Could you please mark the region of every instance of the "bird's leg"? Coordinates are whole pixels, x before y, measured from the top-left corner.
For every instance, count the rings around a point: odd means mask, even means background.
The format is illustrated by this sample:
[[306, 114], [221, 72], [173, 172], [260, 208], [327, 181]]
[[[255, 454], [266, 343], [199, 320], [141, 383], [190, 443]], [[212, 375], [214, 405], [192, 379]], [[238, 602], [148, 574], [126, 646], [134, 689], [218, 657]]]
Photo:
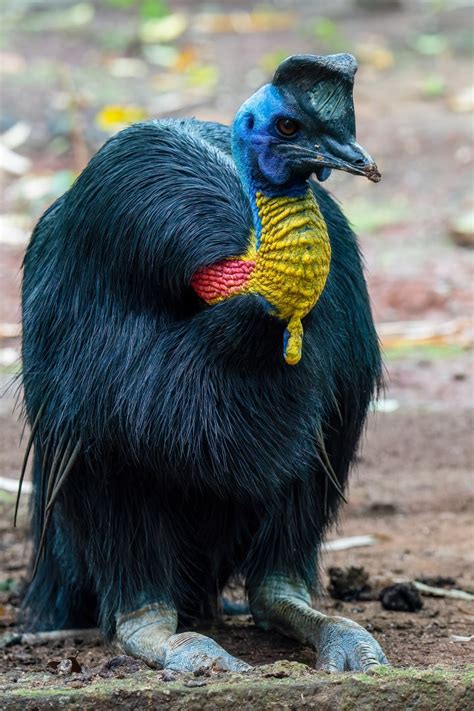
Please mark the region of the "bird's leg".
[[152, 603], [133, 612], [117, 615], [116, 635], [117, 639], [125, 653], [145, 661], [148, 665], [181, 672], [210, 668], [233, 671], [244, 671], [250, 668], [248, 664], [232, 656], [210, 638], [195, 632], [176, 633], [177, 627], [177, 612], [172, 606], [162, 603]]
[[319, 669], [331, 672], [348, 670], [367, 671], [375, 667], [388, 662], [378, 642], [360, 625], [346, 618], [337, 616], [328, 616], [311, 608], [310, 594], [306, 586], [283, 575], [274, 574], [266, 578], [256, 587], [249, 586], [250, 606], [255, 622], [264, 629], [274, 629], [303, 643], [309, 644], [315, 648], [318, 656], [317, 665]]

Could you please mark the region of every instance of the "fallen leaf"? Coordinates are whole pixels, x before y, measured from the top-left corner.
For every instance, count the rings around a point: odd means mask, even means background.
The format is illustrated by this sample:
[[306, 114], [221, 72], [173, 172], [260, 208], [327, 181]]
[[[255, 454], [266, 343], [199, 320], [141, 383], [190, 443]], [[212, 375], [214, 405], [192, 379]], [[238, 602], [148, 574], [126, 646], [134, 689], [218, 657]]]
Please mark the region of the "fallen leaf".
[[17, 74], [25, 69], [26, 65], [25, 59], [20, 55], [15, 53], [7, 52], [0, 52], [0, 74], [7, 75], [13, 75]]
[[361, 198], [347, 202], [345, 208], [346, 216], [353, 226], [356, 232], [370, 233], [401, 222], [406, 219], [409, 213], [409, 203], [403, 198], [382, 202], [373, 203]]
[[2, 605], [0, 608], [0, 627], [7, 627], [11, 625], [15, 622], [16, 614], [15, 608], [11, 605]]
[[375, 412], [390, 413], [394, 412], [398, 410], [400, 406], [399, 402], [395, 399], [381, 397], [371, 403], [371, 411]]
[[315, 22], [312, 29], [313, 35], [329, 49], [336, 51], [344, 49], [346, 52], [348, 47], [348, 43], [346, 39], [336, 23], [332, 19], [325, 17], [320, 17]]
[[447, 38], [440, 34], [420, 34], [414, 39], [413, 46], [418, 53], [429, 56], [435, 56], [445, 52], [448, 47]]
[[167, 4], [164, 0], [141, 0], [140, 11], [141, 16], [145, 18], [162, 18], [170, 14], [170, 11]]
[[215, 12], [204, 12], [199, 14], [195, 19], [193, 25], [193, 29], [199, 32], [206, 33], [232, 33], [243, 34], [259, 32], [271, 32], [287, 30], [292, 28], [296, 23], [297, 17], [295, 13], [275, 10], [271, 9], [257, 9], [251, 12], [241, 11], [213, 13]]
[[0, 351], [0, 366], [7, 367], [11, 366], [15, 364], [19, 363], [20, 358], [20, 354], [16, 349], [12, 348], [2, 348]]
[[132, 6], [135, 4], [136, 0], [104, 0], [106, 4], [107, 4], [113, 7], [116, 7], [124, 9]]
[[474, 86], [470, 86], [451, 96], [448, 101], [449, 106], [455, 113], [468, 113], [474, 111]]
[[67, 170], [62, 170], [54, 173], [26, 176], [18, 180], [8, 188], [8, 195], [9, 199], [18, 200], [22, 202], [28, 202], [42, 201], [50, 198], [52, 199], [61, 195], [71, 186], [75, 178], [75, 174], [71, 171]]
[[76, 657], [69, 657], [62, 660], [51, 660], [46, 664], [46, 668], [53, 673], [57, 673], [61, 675], [69, 675], [73, 673], [78, 673], [82, 672], [82, 667], [78, 661]]
[[189, 68], [186, 73], [186, 81], [189, 86], [209, 89], [214, 88], [218, 82], [219, 74], [217, 67], [213, 65], [197, 64]]
[[474, 323], [472, 318], [459, 318], [444, 322], [422, 321], [404, 321], [379, 323], [377, 329], [384, 349], [405, 346], [441, 346], [458, 345], [464, 347], [468, 347], [472, 344]]
[[266, 73], [270, 74], [274, 73], [275, 69], [284, 59], [288, 57], [291, 53], [290, 51], [282, 50], [277, 50], [264, 54], [259, 60], [258, 64]]
[[[26, 215], [13, 213], [0, 215], [0, 244], [21, 245], [25, 245], [28, 241], [32, 225], [30, 218]], [[2, 328], [8, 324], [0, 324], [0, 337], [2, 337]]]
[[141, 26], [139, 31], [139, 35], [142, 42], [149, 43], [172, 42], [182, 35], [186, 30], [188, 26], [188, 19], [186, 14], [182, 13], [174, 13], [163, 18], [157, 19], [149, 19], [144, 21]]
[[82, 27], [89, 24], [93, 20], [95, 13], [95, 9], [93, 5], [84, 1], [66, 9], [59, 9], [45, 10], [33, 13], [28, 13], [24, 18], [22, 22], [22, 29], [38, 32], [51, 31], [59, 32]]
[[190, 46], [184, 49], [178, 53], [173, 62], [173, 69], [179, 72], [184, 72], [194, 66], [198, 63], [198, 53], [195, 47]]
[[[19, 480], [14, 478], [4, 477], [0, 476], [0, 490], [14, 493], [18, 493]], [[32, 484], [28, 481], [24, 481], [22, 485], [22, 493], [26, 494], [30, 494], [32, 491]], [[2, 589], [0, 582], [0, 590]]]
[[382, 44], [366, 42], [367, 43], [355, 45], [355, 54], [360, 62], [371, 66], [380, 71], [386, 70], [392, 67], [396, 61], [391, 50], [386, 46]]
[[0, 136], [0, 142], [9, 149], [13, 150], [24, 144], [30, 135], [33, 126], [25, 121], [19, 121], [12, 126]]
[[123, 57], [119, 57], [109, 61], [108, 66], [109, 71], [112, 76], [124, 78], [139, 78], [145, 76], [148, 70], [146, 63], [137, 58]]
[[[16, 323], [0, 323], [0, 338], [13, 338], [21, 336], [21, 328], [20, 324]], [[1, 232], [1, 226], [0, 228], [0, 234]]]
[[8, 577], [0, 582], [0, 592], [12, 592], [16, 593], [19, 588], [19, 582], [14, 580], [13, 578]]
[[147, 118], [148, 114], [146, 110], [137, 106], [108, 105], [100, 110], [96, 116], [96, 123], [99, 128], [105, 132], [112, 133], [130, 124], [141, 121]]
[[0, 169], [14, 175], [23, 175], [31, 168], [31, 161], [27, 158], [16, 153], [0, 142]]
[[174, 67], [178, 60], [180, 53], [176, 47], [172, 46], [157, 44], [151, 44], [143, 46], [143, 53], [147, 61], [155, 65], [168, 68]]
[[433, 75], [426, 78], [423, 83], [421, 91], [423, 96], [430, 99], [440, 97], [445, 93], [446, 89], [446, 83], [443, 77], [437, 75]]

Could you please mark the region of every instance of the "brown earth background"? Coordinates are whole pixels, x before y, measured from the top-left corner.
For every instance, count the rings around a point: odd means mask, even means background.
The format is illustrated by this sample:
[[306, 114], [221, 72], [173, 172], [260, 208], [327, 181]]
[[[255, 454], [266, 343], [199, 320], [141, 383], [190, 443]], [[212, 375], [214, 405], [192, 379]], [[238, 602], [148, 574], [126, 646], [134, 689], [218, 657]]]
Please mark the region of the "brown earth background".
[[[0, 47], [1, 102], [0, 135], [2, 186], [0, 223], [0, 477], [18, 478], [23, 449], [16, 385], [11, 382], [19, 368], [21, 259], [32, 227], [44, 209], [65, 190], [96, 149], [121, 126], [146, 117], [188, 116], [229, 122], [242, 101], [267, 80], [283, 57], [295, 53], [353, 52], [360, 62], [355, 94], [359, 141], [376, 159], [384, 179], [376, 186], [359, 178], [335, 173], [326, 186], [340, 201], [360, 236], [376, 322], [384, 348], [387, 371], [387, 392], [369, 419], [367, 435], [340, 524], [328, 537], [374, 534], [377, 542], [370, 547], [324, 554], [323, 567], [363, 565], [374, 581], [441, 576], [454, 578], [456, 587], [474, 593], [473, 556], [473, 195], [473, 128], [472, 5], [457, 1], [345, 0], [203, 3], [186, 1], [104, 0], [95, 2], [8, 0], [2, 3], [3, 37]], [[474, 605], [468, 601], [426, 597], [420, 613], [387, 612], [378, 602], [339, 602], [325, 596], [321, 609], [354, 618], [374, 633], [395, 665], [425, 667], [437, 664], [458, 670], [474, 660]], [[78, 687], [92, 683], [90, 670], [100, 671], [119, 651], [101, 644], [72, 641], [39, 646], [12, 646], [0, 651], [1, 685], [8, 691], [33, 672], [42, 673], [30, 683], [46, 688], [57, 681], [47, 662], [75, 657], [83, 671], [65, 681]], [[28, 557], [26, 500], [23, 504], [20, 527], [12, 529], [13, 494], [0, 489], [0, 625], [6, 633], [14, 630], [21, 586], [25, 579]], [[210, 632], [232, 653], [258, 665], [285, 658], [314, 666], [314, 653], [281, 637], [256, 630], [244, 615], [217, 626]], [[126, 666], [119, 672], [126, 677], [135, 672]]]

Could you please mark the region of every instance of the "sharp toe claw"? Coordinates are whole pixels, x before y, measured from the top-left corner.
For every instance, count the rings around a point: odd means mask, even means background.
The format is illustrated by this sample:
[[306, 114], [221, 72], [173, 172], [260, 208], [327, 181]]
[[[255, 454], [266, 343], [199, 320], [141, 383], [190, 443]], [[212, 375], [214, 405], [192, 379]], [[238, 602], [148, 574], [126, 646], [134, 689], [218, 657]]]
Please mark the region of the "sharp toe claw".
[[345, 659], [343, 655], [337, 654], [335, 655], [330, 655], [321, 657], [318, 663], [316, 668], [321, 671], [332, 674], [344, 671], [345, 667]]

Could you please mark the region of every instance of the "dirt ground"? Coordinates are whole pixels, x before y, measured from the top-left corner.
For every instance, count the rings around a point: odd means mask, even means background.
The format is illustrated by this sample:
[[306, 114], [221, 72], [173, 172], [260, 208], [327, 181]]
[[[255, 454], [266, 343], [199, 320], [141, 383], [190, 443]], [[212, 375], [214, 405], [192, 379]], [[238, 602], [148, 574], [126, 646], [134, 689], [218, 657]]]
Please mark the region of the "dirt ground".
[[[374, 534], [378, 540], [370, 547], [324, 554], [322, 562], [325, 570], [332, 566], [363, 566], [377, 585], [399, 578], [417, 579], [440, 576], [454, 578], [456, 587], [474, 593], [472, 530], [472, 512], [474, 489], [471, 475], [472, 459], [470, 436], [472, 429], [472, 412], [464, 409], [452, 414], [446, 411], [427, 412], [419, 409], [408, 409], [401, 413], [379, 414], [370, 420], [366, 444], [351, 486], [350, 499], [337, 530], [329, 537]], [[424, 667], [441, 664], [460, 669], [467, 663], [474, 663], [473, 642], [456, 640], [474, 635], [474, 604], [470, 602], [423, 597], [423, 609], [416, 613], [387, 611], [377, 602], [339, 602], [327, 596], [317, 603], [324, 612], [351, 617], [369, 629], [379, 639], [393, 665]], [[200, 631], [211, 634], [228, 650], [252, 664], [264, 664], [283, 659], [315, 665], [314, 653], [276, 634], [258, 631], [248, 617], [225, 618], [223, 625], [202, 627]], [[85, 670], [103, 665], [112, 656], [120, 654], [119, 650], [101, 645], [72, 641], [32, 647], [13, 646], [4, 650], [2, 664], [8, 680], [19, 679], [25, 672], [46, 670], [49, 661], [76, 657]], [[24, 576], [28, 550], [24, 524], [12, 531], [13, 495], [2, 495], [2, 577], [20, 583]], [[3, 437], [1, 472], [18, 471], [21, 453], [18, 448], [19, 426], [3, 414], [1, 420]], [[18, 595], [5, 590], [1, 594], [4, 627], [14, 622]]]
[[[269, 77], [280, 56], [298, 52], [325, 53], [349, 49], [362, 63], [355, 83], [359, 141], [376, 158], [384, 178], [377, 187], [352, 176], [334, 175], [326, 185], [341, 201], [361, 237], [374, 312], [386, 355], [387, 393], [368, 423], [366, 439], [339, 526], [328, 537], [374, 534], [377, 542], [369, 547], [323, 554], [323, 587], [329, 566], [363, 565], [376, 587], [399, 578], [416, 579], [440, 576], [453, 578], [452, 586], [474, 594], [473, 306], [473, 250], [458, 244], [458, 223], [472, 208], [472, 118], [467, 90], [472, 80], [468, 29], [472, 24], [472, 10], [461, 2], [379, 2], [377, 11], [361, 0], [293, 3], [285, 0], [269, 4], [271, 11], [266, 20], [222, 22], [221, 10], [240, 14], [256, 9], [253, 2], [218, 2], [209, 11], [191, 2], [169, 3], [174, 13], [186, 11], [189, 25], [177, 38], [167, 41], [192, 68], [176, 70], [153, 63], [149, 45], [138, 42], [136, 13], [98, 2], [91, 23], [68, 31], [30, 29], [41, 15], [41, 8], [15, 19], [3, 54], [2, 131], [24, 120], [32, 130], [18, 151], [32, 162], [25, 175], [4, 175], [0, 261], [1, 288], [0, 309], [0, 477], [18, 478], [24, 444], [19, 446], [21, 427], [13, 410], [16, 391], [8, 385], [17, 367], [20, 265], [28, 233], [43, 208], [66, 187], [70, 170], [74, 174], [114, 128], [102, 132], [96, 119], [107, 103], [144, 107], [150, 115], [188, 115], [229, 121], [241, 101]], [[423, 596], [423, 608], [417, 613], [385, 611], [379, 602], [339, 602], [327, 595], [316, 603], [324, 611], [351, 617], [369, 629], [382, 644], [391, 662], [398, 667], [462, 669], [474, 660], [474, 603], [467, 601]], [[10, 692], [15, 688], [87, 688], [101, 680], [133, 679], [144, 667], [116, 659], [119, 649], [79, 639], [40, 646], [16, 645], [0, 650], [0, 689]], [[24, 501], [19, 528], [12, 529], [13, 494], [0, 490], [0, 625], [7, 634], [15, 629], [19, 592], [25, 577], [29, 550]], [[277, 635], [257, 630], [246, 615], [202, 628], [232, 653], [257, 666], [283, 659], [315, 666], [314, 653]], [[76, 658], [82, 671], [61, 675], [53, 663]], [[208, 79], [189, 86], [189, 71]], [[139, 61], [128, 65], [117, 63], [123, 57]]]

